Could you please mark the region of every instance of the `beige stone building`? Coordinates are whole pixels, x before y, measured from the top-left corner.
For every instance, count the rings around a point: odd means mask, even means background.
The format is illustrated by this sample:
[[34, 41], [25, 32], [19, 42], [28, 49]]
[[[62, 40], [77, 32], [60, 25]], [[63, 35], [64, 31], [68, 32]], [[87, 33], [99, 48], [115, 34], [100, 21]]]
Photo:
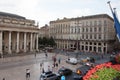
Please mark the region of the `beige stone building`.
[[46, 23], [46, 25], [40, 28], [39, 31], [39, 37], [44, 38], [42, 37], [47, 37], [48, 39], [49, 35], [49, 27]]
[[25, 19], [27, 18], [17, 15], [8, 13], [0, 12], [0, 54], [2, 54], [2, 55], [7, 53], [9, 54], [23, 52], [32, 52], [38, 50], [38, 34], [39, 30], [38, 26], [35, 25], [35, 21], [33, 20]]
[[65, 50], [72, 49], [76, 49], [81, 51], [90, 52], [105, 53], [113, 50], [113, 46], [115, 41], [115, 32], [113, 24], [114, 24], [113, 20], [109, 15], [105, 14], [99, 14], [97, 15], [85, 16], [74, 18], [70, 18], [58, 19], [54, 21], [50, 21], [50, 25], [49, 30], [50, 35], [48, 36], [52, 36], [55, 40], [57, 44], [57, 48], [62, 49], [67, 49]]

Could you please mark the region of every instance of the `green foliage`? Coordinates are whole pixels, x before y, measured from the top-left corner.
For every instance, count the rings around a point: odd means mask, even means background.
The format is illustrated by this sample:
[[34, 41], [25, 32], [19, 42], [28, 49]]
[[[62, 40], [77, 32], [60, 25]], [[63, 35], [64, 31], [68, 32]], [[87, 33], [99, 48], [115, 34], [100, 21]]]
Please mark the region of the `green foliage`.
[[[118, 76], [120, 75], [120, 72], [112, 68], [103, 68], [99, 70], [95, 73], [94, 74], [93, 76], [92, 74], [93, 78], [92, 76], [90, 80], [112, 80]], [[96, 78], [96, 76], [97, 76], [97, 77]]]
[[39, 49], [42, 45], [42, 47], [52, 47], [56, 46], [56, 44], [53, 38], [52, 37], [48, 38], [45, 37], [41, 38], [39, 36], [38, 44], [39, 42]]

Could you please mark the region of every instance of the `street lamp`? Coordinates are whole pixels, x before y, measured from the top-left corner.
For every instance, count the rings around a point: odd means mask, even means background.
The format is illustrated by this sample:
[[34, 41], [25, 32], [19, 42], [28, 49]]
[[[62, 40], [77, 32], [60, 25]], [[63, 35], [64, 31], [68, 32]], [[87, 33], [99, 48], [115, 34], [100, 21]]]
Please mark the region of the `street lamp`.
[[[79, 54], [79, 39], [81, 39], [81, 37], [80, 38], [77, 36], [80, 35], [80, 26], [82, 26], [82, 23], [77, 18], [76, 23], [77, 25], [76, 25], [77, 27], [76, 28], [77, 28], [77, 32], [76, 32], [76, 58], [78, 58], [78, 54]], [[79, 38], [79, 39], [78, 39]]]
[[79, 48], [78, 50], [79, 46], [78, 38], [79, 28], [79, 21], [75, 22], [77, 23], [77, 27], [75, 28], [77, 28], [76, 33], [76, 58], [78, 58], [78, 52]]

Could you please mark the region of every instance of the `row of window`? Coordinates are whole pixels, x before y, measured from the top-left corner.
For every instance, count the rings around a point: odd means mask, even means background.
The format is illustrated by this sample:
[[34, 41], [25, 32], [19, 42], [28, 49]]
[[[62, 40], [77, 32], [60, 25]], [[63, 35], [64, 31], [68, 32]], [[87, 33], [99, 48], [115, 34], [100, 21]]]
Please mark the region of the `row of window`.
[[[62, 30], [56, 29], [58, 28], [54, 29], [52, 29], [51, 28], [50, 33], [74, 33], [72, 34], [79, 33], [88, 33], [89, 32], [90, 33], [99, 32], [99, 33], [103, 31], [102, 28], [103, 27], [84, 27], [80, 28], [81, 27], [77, 28], [71, 28], [68, 30], [64, 29]], [[107, 27], [104, 27], [104, 31], [105, 31]]]
[[85, 26], [103, 26], [101, 25], [107, 26], [107, 21], [105, 20], [93, 20], [95, 21], [91, 20], [87, 20], [89, 21], [82, 21], [78, 23], [79, 22], [75, 22], [71, 23], [73, 22], [68, 23], [64, 24], [66, 23], [62, 24], [63, 23], [57, 24], [53, 24], [55, 23], [51, 24], [51, 26], [56, 27], [58, 27], [60, 30], [62, 27], [66, 27], [66, 28], [71, 26], [69, 25], [75, 25], [80, 26], [78, 25]]
[[82, 35], [82, 39], [102, 39], [102, 34], [87, 34], [85, 35], [86, 34]]
[[80, 36], [74, 36], [76, 35], [71, 36], [65, 35], [57, 35], [53, 37], [56, 39], [67, 39], [74, 40], [79, 39], [77, 40], [85, 39], [89, 40], [87, 39], [92, 40], [98, 40], [105, 39], [105, 35], [101, 34], [82, 34], [82, 36], [78, 35]]
[[105, 20], [97, 20], [93, 21], [90, 21], [82, 22], [82, 26], [102, 26], [102, 24], [105, 26], [107, 26], [107, 21]]

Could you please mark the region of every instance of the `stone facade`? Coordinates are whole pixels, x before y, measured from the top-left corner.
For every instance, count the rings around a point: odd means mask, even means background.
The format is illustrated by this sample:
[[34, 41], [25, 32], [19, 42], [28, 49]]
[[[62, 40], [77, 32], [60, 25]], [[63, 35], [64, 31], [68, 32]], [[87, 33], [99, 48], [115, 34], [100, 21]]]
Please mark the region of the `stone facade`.
[[85, 16], [74, 18], [70, 18], [58, 19], [54, 21], [50, 21], [49, 33], [50, 35], [48, 36], [52, 36], [55, 40], [57, 44], [57, 48], [62, 49], [66, 49], [66, 50], [70, 49], [75, 50], [77, 49], [81, 51], [88, 52], [102, 53], [106, 53], [113, 50], [113, 45], [115, 41], [116, 37], [114, 36], [116, 35], [115, 32], [113, 19], [108, 15], [106, 14], [99, 14], [97, 15]]
[[44, 37], [49, 38], [49, 27], [46, 23], [46, 25], [40, 28], [39, 31], [39, 37], [43, 38]]
[[39, 30], [38, 26], [35, 25], [35, 21], [33, 20], [26, 19], [26, 18], [21, 16], [8, 13], [0, 12], [0, 53], [2, 54], [6, 53], [13, 54], [11, 53], [27, 52], [32, 52], [38, 50], [38, 34]]

